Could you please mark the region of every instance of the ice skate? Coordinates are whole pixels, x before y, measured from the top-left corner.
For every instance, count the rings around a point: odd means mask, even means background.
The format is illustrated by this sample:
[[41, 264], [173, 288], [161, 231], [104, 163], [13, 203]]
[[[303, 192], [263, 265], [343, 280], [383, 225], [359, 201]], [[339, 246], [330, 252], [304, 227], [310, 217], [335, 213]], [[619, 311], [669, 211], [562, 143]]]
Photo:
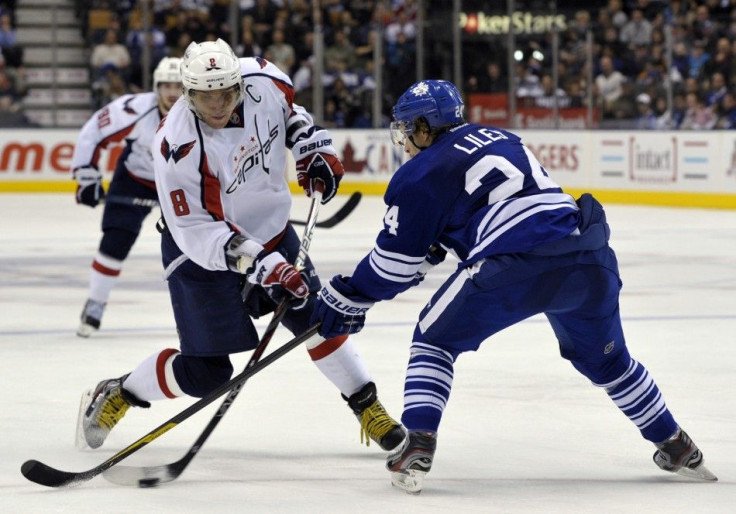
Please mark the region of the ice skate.
[[90, 299], [88, 299], [83, 309], [81, 316], [81, 322], [77, 331], [77, 336], [88, 338], [94, 331], [99, 330], [101, 319], [106, 305], [107, 304]]
[[705, 467], [702, 453], [684, 430], [678, 428], [677, 432], [671, 437], [662, 443], [656, 445], [658, 449], [653, 456], [654, 462], [663, 470], [679, 474], [686, 477], [712, 481], [716, 481], [717, 477], [709, 470]]
[[436, 446], [436, 433], [419, 431], [410, 431], [402, 446], [387, 457], [386, 466], [391, 473], [392, 486], [398, 487], [411, 494], [418, 494], [422, 491], [424, 477], [430, 471]]
[[348, 403], [361, 425], [361, 444], [365, 439], [366, 445], [370, 445], [370, 440], [375, 441], [384, 450], [391, 450], [397, 447], [406, 437], [406, 432], [400, 423], [391, 418], [377, 398], [377, 391], [374, 383], [370, 382], [349, 398], [343, 397]]
[[82, 396], [79, 409], [76, 437], [76, 445], [78, 449], [99, 448], [115, 425], [121, 420], [130, 406], [149, 408], [150, 403], [138, 399], [121, 387], [125, 376], [117, 379], [109, 379], [99, 382], [96, 387], [85, 392]]

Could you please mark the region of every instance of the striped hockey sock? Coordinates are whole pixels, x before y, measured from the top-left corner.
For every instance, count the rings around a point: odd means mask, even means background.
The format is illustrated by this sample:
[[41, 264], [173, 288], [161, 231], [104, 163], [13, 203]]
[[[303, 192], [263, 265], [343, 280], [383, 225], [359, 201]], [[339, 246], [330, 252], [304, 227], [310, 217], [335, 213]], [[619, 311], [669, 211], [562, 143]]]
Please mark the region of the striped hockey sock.
[[609, 396], [617, 406], [637, 427], [641, 432], [644, 438], [655, 443], [663, 441], [670, 437], [677, 429], [677, 425], [667, 407], [659, 389], [645, 367], [633, 359], [630, 359], [629, 366], [624, 374], [612, 382], [605, 384], [595, 384], [598, 386], [604, 388]]
[[404, 412], [402, 416], [402, 422], [407, 429], [433, 432], [437, 431], [445, 407], [449, 398], [454, 374], [453, 358], [450, 353], [425, 343], [414, 342], [411, 346], [411, 353], [406, 375], [404, 391]]
[[107, 303], [110, 296], [111, 291], [116, 284], [122, 269], [123, 262], [98, 252], [95, 257], [90, 270], [89, 291], [88, 297], [100, 303]]

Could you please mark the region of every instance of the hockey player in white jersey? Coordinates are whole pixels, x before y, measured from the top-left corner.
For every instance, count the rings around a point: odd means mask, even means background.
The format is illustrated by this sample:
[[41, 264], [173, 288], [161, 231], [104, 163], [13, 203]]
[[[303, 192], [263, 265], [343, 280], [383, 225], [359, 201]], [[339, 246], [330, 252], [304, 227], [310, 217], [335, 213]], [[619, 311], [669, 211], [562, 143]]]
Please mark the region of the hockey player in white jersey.
[[653, 459], [661, 469], [700, 479], [717, 480], [705, 466], [702, 453], [674, 419], [648, 370], [629, 355], [619, 315], [620, 279], [616, 257], [608, 242], [610, 232], [602, 206], [588, 193], [575, 202], [551, 178], [517, 135], [501, 129], [464, 122], [461, 95], [451, 82], [427, 79], [411, 86], [393, 107], [392, 137], [411, 157], [393, 176], [384, 198], [388, 207], [373, 251], [359, 263], [351, 277], [336, 276], [322, 289], [311, 322], [321, 321], [320, 335], [330, 337], [358, 332], [364, 325], [366, 313], [375, 301], [388, 300], [420, 281], [431, 266], [440, 263], [448, 250], [460, 261], [456, 271], [447, 278], [422, 311], [414, 331], [406, 375], [402, 421], [410, 435], [386, 460], [393, 484], [411, 493], [418, 493], [433, 462], [439, 425], [452, 388], [455, 361], [462, 352], [474, 351], [490, 336], [533, 315], [545, 313], [557, 338], [562, 357], [602, 390], [656, 448]]
[[[256, 348], [259, 339], [251, 318], [269, 313], [283, 297], [292, 298], [292, 305], [281, 323], [294, 334], [306, 332], [320, 282], [309, 258], [301, 274], [291, 264], [298, 254], [300, 239], [289, 222], [291, 197], [286, 176], [288, 148], [296, 158], [299, 183], [310, 196], [318, 180], [324, 184], [323, 204], [335, 196], [343, 170], [327, 131], [314, 125], [310, 114], [293, 102], [294, 90], [290, 79], [272, 64], [260, 58], [238, 59], [225, 41], [191, 43], [182, 61], [183, 95], [160, 126], [153, 141], [155, 177], [162, 213], [162, 255], [181, 347], [156, 352], [123, 377], [103, 381], [83, 396], [78, 425], [78, 445], [97, 448], [130, 406], [148, 406], [150, 401], [189, 395], [200, 398], [228, 380], [234, 370], [228, 355]], [[361, 424], [361, 433], [387, 450], [397, 447], [406, 436], [403, 427], [388, 415], [378, 399], [375, 385], [353, 342], [346, 335], [321, 340], [306, 349], [317, 367], [337, 387]], [[248, 262], [244, 275], [237, 262]]]
[[[95, 208], [105, 197], [100, 159], [102, 150], [124, 144], [108, 192], [118, 200], [105, 203], [102, 219], [102, 237], [91, 267], [87, 300], [82, 312], [77, 335], [87, 337], [100, 328], [103, 312], [126, 259], [140, 232], [142, 224], [157, 199], [150, 145], [158, 124], [181, 95], [180, 59], [167, 57], [160, 61], [153, 73], [153, 92], [124, 95], [96, 112], [81, 129], [72, 158], [72, 173], [77, 183], [76, 202]], [[134, 203], [142, 199], [148, 205]]]

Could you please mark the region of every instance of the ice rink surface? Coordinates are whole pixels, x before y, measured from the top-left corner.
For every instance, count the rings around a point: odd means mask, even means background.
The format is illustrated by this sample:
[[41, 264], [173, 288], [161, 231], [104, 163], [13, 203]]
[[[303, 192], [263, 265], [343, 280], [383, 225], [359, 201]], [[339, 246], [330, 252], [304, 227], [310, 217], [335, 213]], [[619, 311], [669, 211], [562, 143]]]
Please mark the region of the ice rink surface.
[[[74, 335], [86, 296], [89, 267], [99, 240], [101, 210], [75, 205], [73, 195], [0, 195], [0, 418], [2, 453], [0, 460], [0, 513], [351, 513], [608, 513], [727, 514], [736, 510], [736, 212], [610, 205], [607, 209], [624, 282], [620, 306], [631, 354], [647, 366], [676, 418], [703, 450], [708, 466], [721, 479], [716, 483], [697, 483], [660, 471], [651, 460], [653, 448], [607, 397], [559, 357], [555, 339], [544, 318], [534, 317], [486, 341], [477, 353], [461, 355], [456, 365], [454, 389], [440, 429], [437, 455], [421, 496], [410, 496], [391, 487], [380, 448], [360, 446], [358, 424], [337, 392], [299, 348], [252, 378], [195, 460], [178, 480], [152, 489], [127, 488], [109, 483], [101, 475], [74, 489], [48, 489], [28, 481], [20, 474], [21, 463], [32, 458], [67, 471], [91, 469], [191, 404], [191, 398], [156, 403], [150, 410], [131, 409], [100, 450], [79, 453], [72, 444], [80, 392], [102, 379], [123, 375], [151, 353], [178, 343], [160, 262], [154, 213], [149, 217], [108, 304], [101, 331], [86, 341]], [[404, 370], [415, 317], [452, 265], [447, 262], [432, 272], [421, 286], [370, 310], [366, 329], [355, 338], [379, 388], [380, 399], [395, 418], [401, 416]], [[381, 198], [365, 197], [355, 213], [338, 227], [316, 231], [311, 254], [322, 277], [349, 273], [371, 246], [384, 214]], [[189, 448], [219, 405], [217, 401], [122, 462], [129, 465], [153, 465], [174, 462]], [[305, 198], [295, 197], [293, 217], [304, 219], [309, 202]], [[347, 197], [341, 196], [321, 210], [328, 217]], [[289, 339], [286, 329], [280, 329], [270, 348]], [[248, 354], [234, 358], [236, 371], [244, 367]]]

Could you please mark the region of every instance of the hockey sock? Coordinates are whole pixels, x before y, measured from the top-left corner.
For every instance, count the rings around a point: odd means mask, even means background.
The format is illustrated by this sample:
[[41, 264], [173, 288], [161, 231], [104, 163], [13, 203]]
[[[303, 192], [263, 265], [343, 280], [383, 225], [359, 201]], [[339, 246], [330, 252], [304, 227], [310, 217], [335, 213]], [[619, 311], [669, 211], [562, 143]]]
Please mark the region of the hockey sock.
[[123, 387], [141, 400], [150, 401], [179, 397], [186, 395], [179, 386], [174, 376], [173, 362], [180, 351], [173, 349], [166, 349], [150, 356], [138, 365], [124, 380]]
[[116, 283], [122, 268], [123, 262], [98, 252], [95, 257], [90, 271], [89, 292], [89, 298], [101, 303], [107, 303], [111, 292]]
[[320, 371], [337, 387], [344, 396], [349, 397], [358, 391], [367, 383], [373, 381], [363, 360], [351, 339], [346, 336], [339, 336], [324, 341], [313, 347], [308, 347], [308, 351], [311, 358]]
[[404, 390], [404, 410], [401, 421], [408, 430], [419, 430], [433, 432], [437, 432], [443, 411], [449, 399], [454, 374], [453, 359], [451, 353], [425, 343], [414, 342], [411, 346], [411, 353], [407, 369]]
[[677, 429], [677, 425], [667, 407], [659, 389], [644, 366], [633, 359], [630, 359], [629, 366], [624, 374], [612, 382], [605, 384], [594, 384], [600, 387], [604, 388], [609, 396], [621, 411], [637, 426], [644, 438], [655, 443], [663, 441], [672, 435]]

